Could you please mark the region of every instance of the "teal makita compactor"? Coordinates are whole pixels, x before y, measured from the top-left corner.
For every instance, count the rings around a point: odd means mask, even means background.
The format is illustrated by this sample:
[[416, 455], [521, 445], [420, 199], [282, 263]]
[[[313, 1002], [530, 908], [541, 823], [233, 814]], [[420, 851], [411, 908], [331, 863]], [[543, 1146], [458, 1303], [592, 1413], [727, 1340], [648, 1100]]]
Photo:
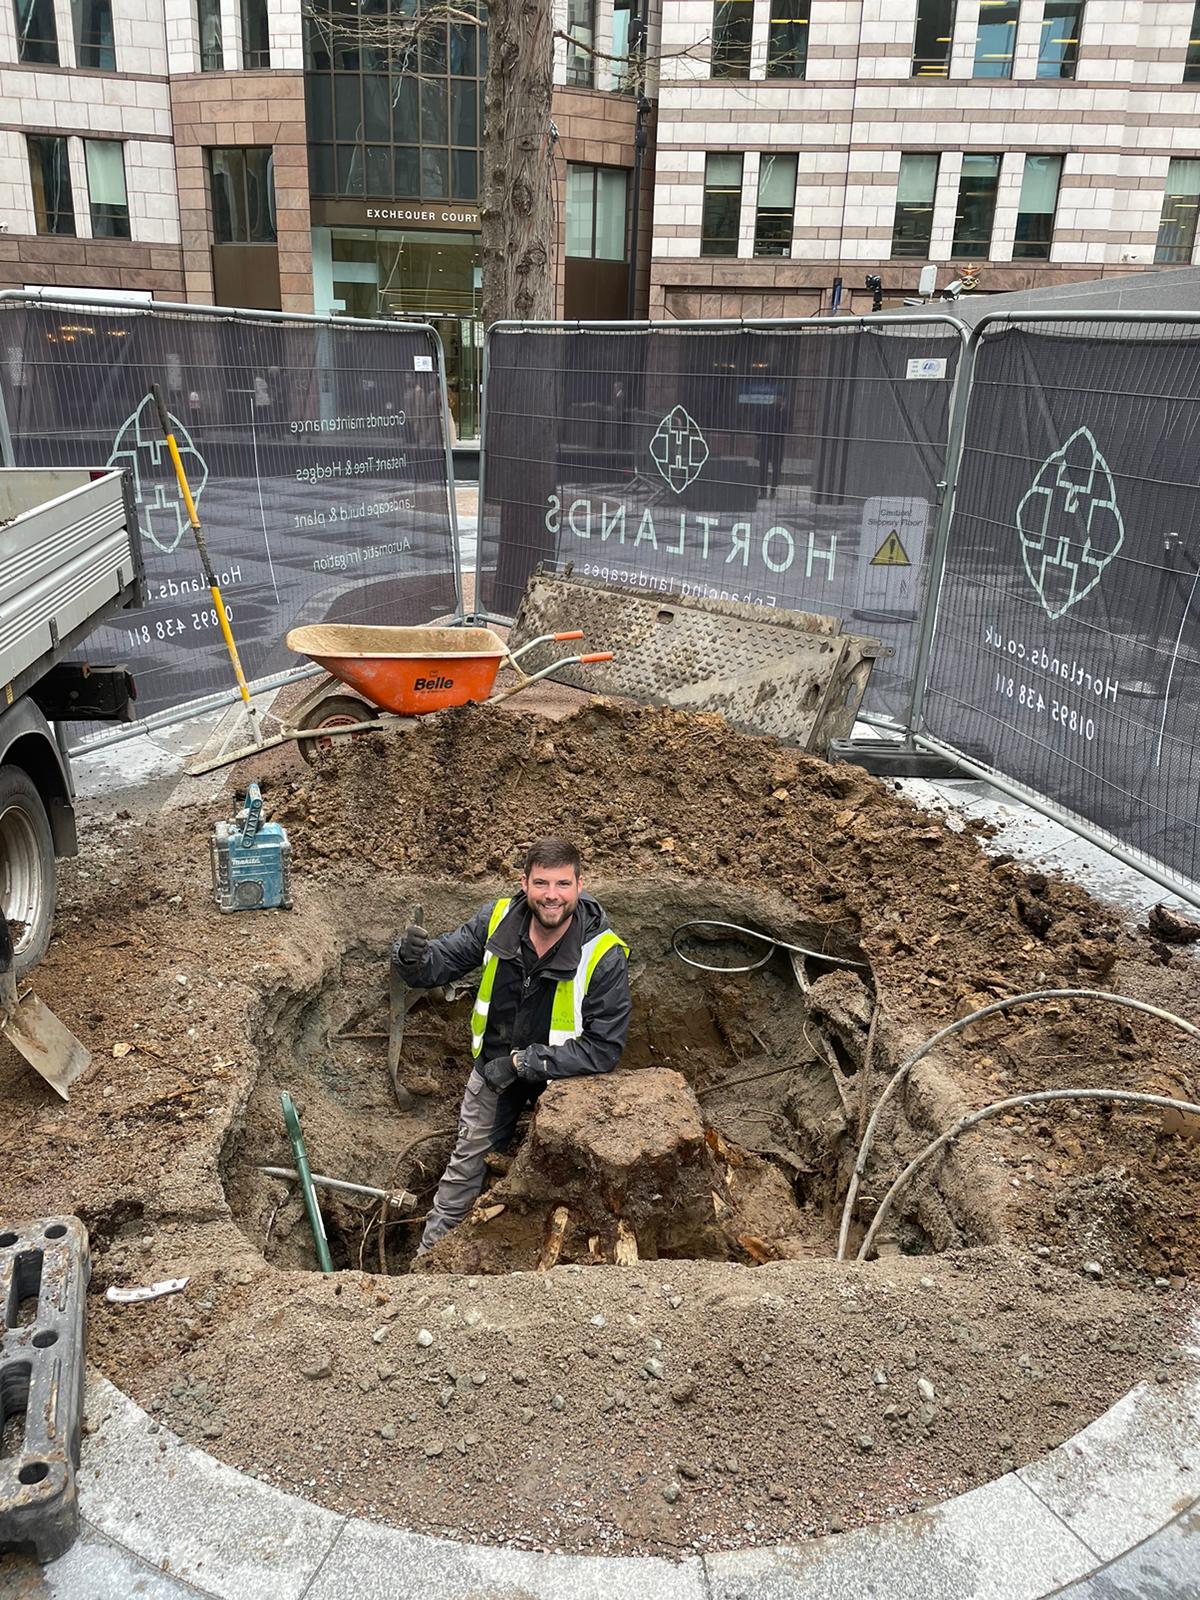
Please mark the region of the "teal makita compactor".
[[290, 845], [286, 831], [279, 823], [263, 820], [263, 801], [259, 784], [251, 783], [233, 822], [220, 821], [215, 826], [211, 843], [213, 889], [216, 902], [222, 912], [277, 908], [290, 909], [292, 905], [290, 890]]

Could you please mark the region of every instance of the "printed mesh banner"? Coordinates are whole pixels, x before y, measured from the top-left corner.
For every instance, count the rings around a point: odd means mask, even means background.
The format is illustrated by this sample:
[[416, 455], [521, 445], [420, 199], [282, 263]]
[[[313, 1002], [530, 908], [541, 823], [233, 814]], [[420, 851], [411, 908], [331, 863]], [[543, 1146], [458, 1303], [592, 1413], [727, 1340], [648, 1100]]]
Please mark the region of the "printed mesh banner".
[[931, 318], [829, 327], [807, 325], [497, 330], [489, 334], [479, 557], [479, 604], [492, 615], [512, 616], [527, 578], [540, 562], [573, 563], [576, 573], [644, 592], [707, 596], [838, 615], [847, 630], [883, 638], [897, 654], [876, 664], [866, 706], [901, 719], [906, 711], [916, 635], [927, 592], [928, 555], [945, 461], [950, 396], [961, 344], [956, 326]]
[[260, 320], [208, 314], [0, 299], [0, 391], [16, 466], [126, 467], [133, 473], [146, 569], [147, 607], [92, 635], [86, 650], [92, 662], [127, 663], [137, 680], [139, 715], [145, 716], [232, 686], [234, 679], [150, 392], [157, 382], [164, 398], [246, 675], [252, 682], [303, 663], [283, 645], [289, 628], [321, 622], [416, 624], [457, 610], [440, 379], [432, 335], [424, 328]]
[[925, 710], [926, 731], [1091, 822], [1187, 879], [1200, 877], [1196, 824], [1200, 793], [1197, 717], [1200, 701], [1200, 620], [1196, 607], [1200, 554], [1200, 489], [1197, 485], [1197, 443], [1200, 438], [1200, 337], [1195, 326], [1083, 323], [987, 328], [976, 356], [966, 435]]

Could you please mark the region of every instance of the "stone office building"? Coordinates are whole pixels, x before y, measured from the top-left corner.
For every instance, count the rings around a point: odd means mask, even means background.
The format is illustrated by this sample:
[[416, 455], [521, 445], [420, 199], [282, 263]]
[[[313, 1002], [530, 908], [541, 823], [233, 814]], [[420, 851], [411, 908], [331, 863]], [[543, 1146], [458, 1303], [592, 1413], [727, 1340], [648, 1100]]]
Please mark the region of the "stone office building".
[[1194, 260], [1200, 184], [1200, 7], [1189, 0], [1141, 5], [1120, 0], [708, 0], [664, 5], [657, 131], [651, 313], [654, 317], [805, 315], [832, 310], [839, 279], [842, 309], [869, 309], [866, 275], [879, 275], [887, 302], [915, 294], [922, 266], [937, 264], [939, 287], [965, 278], [994, 293]]
[[[413, 30], [418, 1], [338, 0], [0, 0], [0, 287], [73, 289], [322, 314], [429, 319], [444, 340], [456, 430], [463, 439], [476, 434], [481, 357], [479, 215], [480, 151], [487, 28], [469, 19], [475, 0], [464, 0]], [[631, 242], [640, 237], [633, 307], [646, 313], [653, 183], [647, 159], [636, 228], [631, 217], [637, 112], [625, 57], [632, 13], [622, 1], [560, 0], [555, 101], [556, 281], [559, 305], [577, 318], [627, 314]]]
[[[1182, 0], [716, 0], [554, 0], [557, 41], [553, 142], [557, 218], [552, 242], [558, 311], [570, 318], [807, 315], [834, 308], [865, 310], [864, 276], [877, 273], [891, 302], [915, 290], [922, 266], [937, 264], [940, 284], [976, 275], [979, 293], [1194, 261], [1200, 186], [1200, 5]], [[351, 316], [422, 317], [439, 328], [446, 352], [458, 436], [476, 433], [482, 345], [478, 203], [486, 30], [465, 1], [412, 29], [420, 0], [0, 0], [0, 287], [52, 287]], [[627, 55], [642, 32], [650, 68], [640, 106]]]

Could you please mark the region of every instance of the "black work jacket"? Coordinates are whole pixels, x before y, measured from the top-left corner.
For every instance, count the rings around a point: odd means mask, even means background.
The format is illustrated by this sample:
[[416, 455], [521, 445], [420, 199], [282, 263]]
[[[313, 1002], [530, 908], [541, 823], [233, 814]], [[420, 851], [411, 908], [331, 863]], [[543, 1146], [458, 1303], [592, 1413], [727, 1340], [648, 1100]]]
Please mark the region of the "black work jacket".
[[[599, 961], [583, 1003], [583, 1032], [579, 1038], [554, 1047], [548, 1043], [556, 982], [576, 973], [583, 945], [610, 925], [600, 904], [582, 892], [568, 931], [544, 957], [537, 957], [527, 937], [531, 915], [524, 894], [518, 891], [489, 943], [499, 959], [483, 1042], [481, 1062], [533, 1045], [537, 1068], [547, 1080], [612, 1070], [619, 1060], [627, 1038], [631, 1008], [626, 952], [616, 946]], [[487, 931], [496, 902], [488, 903], [458, 929], [431, 941], [422, 962], [409, 965], [400, 958], [400, 939], [393, 946], [393, 957], [405, 982], [415, 987], [430, 988], [457, 981], [482, 964]]]

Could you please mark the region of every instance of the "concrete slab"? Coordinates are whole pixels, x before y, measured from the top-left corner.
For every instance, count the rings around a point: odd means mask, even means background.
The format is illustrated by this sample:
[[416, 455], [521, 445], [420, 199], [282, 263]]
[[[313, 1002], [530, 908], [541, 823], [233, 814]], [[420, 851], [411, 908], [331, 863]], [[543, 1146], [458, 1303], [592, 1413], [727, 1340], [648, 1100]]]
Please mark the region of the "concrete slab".
[[1200, 1368], [1196, 1368], [1182, 1385], [1141, 1384], [1127, 1394], [1099, 1419], [1039, 1462], [1019, 1470], [1022, 1482], [1104, 1561], [1148, 1538], [1200, 1495]]
[[76, 1600], [85, 1595], [91, 1600], [171, 1600], [197, 1600], [208, 1593], [169, 1575], [152, 1569], [139, 1558], [122, 1549], [85, 1524], [76, 1545], [64, 1556], [43, 1569], [47, 1600]]
[[1200, 1506], [1199, 1502], [1149, 1539], [1079, 1582], [1059, 1592], [1054, 1600], [1200, 1600]]
[[152, 1432], [150, 1418], [106, 1380], [94, 1375], [88, 1385], [84, 1414], [97, 1428], [87, 1442], [79, 1478], [82, 1515], [96, 1530], [155, 1569], [184, 1580], [219, 1600], [299, 1600], [329, 1551], [345, 1519], [246, 1476], [187, 1445], [166, 1430]]
[[1033, 1600], [1089, 1571], [1096, 1563], [1092, 1553], [1011, 1474], [923, 1513], [805, 1545], [705, 1557], [711, 1600], [958, 1600]]
[[585, 1557], [537, 1554], [475, 1545], [460, 1545], [352, 1519], [347, 1525], [304, 1600], [430, 1600], [435, 1597], [487, 1600], [708, 1600], [709, 1592], [699, 1558], [677, 1564], [654, 1558]]

